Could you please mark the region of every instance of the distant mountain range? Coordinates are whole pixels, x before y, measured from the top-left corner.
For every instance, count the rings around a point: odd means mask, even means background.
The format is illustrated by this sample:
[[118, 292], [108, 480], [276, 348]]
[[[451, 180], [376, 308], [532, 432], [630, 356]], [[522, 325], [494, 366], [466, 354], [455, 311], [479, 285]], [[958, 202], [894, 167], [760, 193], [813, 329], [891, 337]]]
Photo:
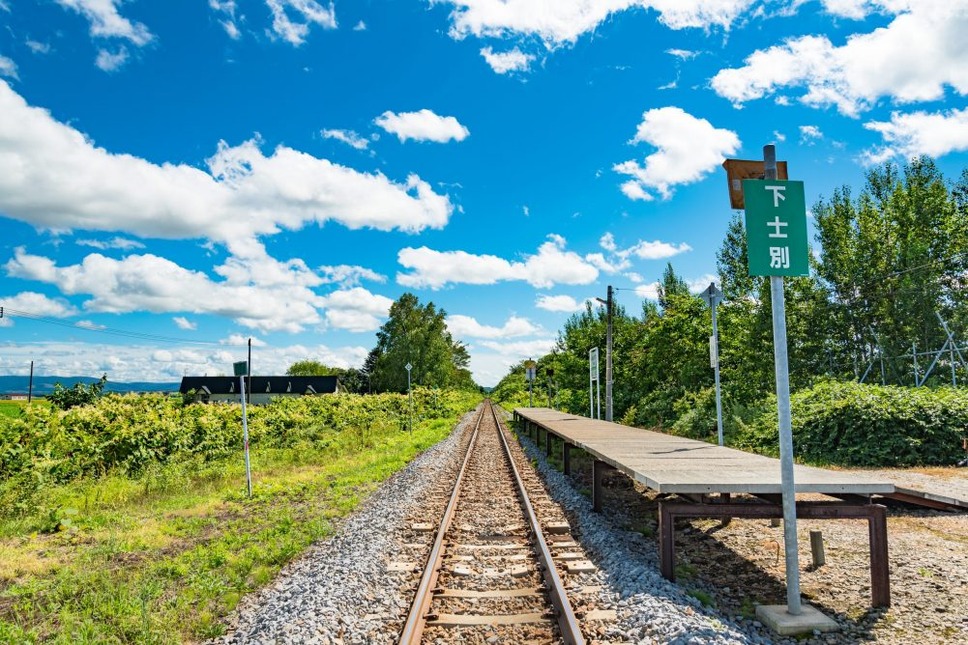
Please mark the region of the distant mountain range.
[[[109, 380], [105, 386], [105, 391], [110, 392], [172, 392], [179, 390], [180, 382], [113, 382]], [[53, 392], [55, 383], [59, 383], [68, 388], [79, 382], [86, 384], [95, 383], [100, 379], [90, 377], [34, 376], [33, 383], [33, 396], [44, 396]], [[0, 394], [27, 393], [29, 385], [29, 376], [0, 376]]]

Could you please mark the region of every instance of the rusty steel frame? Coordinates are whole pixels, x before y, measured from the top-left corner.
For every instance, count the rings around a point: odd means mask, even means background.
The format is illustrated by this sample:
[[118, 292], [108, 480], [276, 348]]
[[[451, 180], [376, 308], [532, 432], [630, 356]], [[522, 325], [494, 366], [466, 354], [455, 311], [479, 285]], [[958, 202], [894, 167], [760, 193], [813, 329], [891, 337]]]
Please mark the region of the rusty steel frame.
[[[878, 504], [865, 504], [861, 505], [823, 502], [797, 501], [796, 506], [797, 519], [864, 519], [868, 520], [870, 552], [872, 607], [891, 607], [886, 511], [886, 507]], [[678, 518], [697, 518], [702, 517], [756, 519], [782, 518], [782, 507], [776, 504], [764, 503], [722, 503], [704, 504], [658, 501], [658, 514], [660, 553], [660, 569], [664, 578], [675, 582], [674, 522]]]

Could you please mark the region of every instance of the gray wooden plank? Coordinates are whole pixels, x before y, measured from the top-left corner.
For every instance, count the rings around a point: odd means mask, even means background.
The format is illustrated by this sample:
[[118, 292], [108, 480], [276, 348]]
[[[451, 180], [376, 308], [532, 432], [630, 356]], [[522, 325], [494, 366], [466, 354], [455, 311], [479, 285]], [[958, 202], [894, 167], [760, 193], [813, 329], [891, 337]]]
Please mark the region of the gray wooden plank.
[[[545, 408], [516, 408], [515, 413], [589, 453], [595, 458], [612, 466], [639, 482], [661, 493], [732, 493], [777, 494], [781, 492], [780, 464], [777, 459], [694, 440], [563, 413]], [[799, 493], [887, 494], [895, 492], [894, 484], [885, 480], [851, 473], [798, 465], [795, 469], [795, 490]]]

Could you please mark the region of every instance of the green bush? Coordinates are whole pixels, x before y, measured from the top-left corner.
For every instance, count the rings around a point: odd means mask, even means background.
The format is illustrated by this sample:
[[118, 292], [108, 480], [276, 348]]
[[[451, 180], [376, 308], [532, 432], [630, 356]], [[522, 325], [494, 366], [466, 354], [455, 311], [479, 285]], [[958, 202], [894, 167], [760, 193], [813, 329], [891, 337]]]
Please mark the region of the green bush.
[[[851, 382], [823, 382], [791, 396], [791, 406], [795, 457], [809, 463], [864, 467], [904, 467], [930, 465], [954, 465], [963, 455], [961, 439], [968, 435], [968, 390], [961, 388], [920, 388], [858, 384]], [[767, 449], [777, 444], [777, 421], [775, 408], [767, 409], [745, 429], [738, 443], [755, 449]]]
[[673, 409], [677, 417], [671, 428], [673, 434], [699, 440], [717, 440], [717, 427], [715, 387], [708, 387], [694, 393], [688, 392], [673, 404]]
[[[66, 483], [85, 476], [101, 476], [112, 472], [138, 476], [158, 465], [189, 463], [200, 465], [217, 461], [242, 449], [242, 420], [241, 405], [224, 403], [184, 405], [180, 398], [163, 395], [106, 395], [90, 405], [77, 405], [65, 410], [45, 405], [29, 405], [19, 417], [0, 416], [0, 516], [24, 514], [45, 486]], [[286, 449], [301, 446], [322, 450], [342, 437], [350, 437], [355, 446], [369, 445], [373, 433], [393, 426], [408, 430], [411, 411], [407, 395], [395, 394], [363, 395], [342, 394], [330, 396], [281, 398], [263, 406], [248, 406], [250, 445], [261, 448]], [[478, 396], [471, 392], [414, 388], [413, 422], [452, 417], [470, 408]]]

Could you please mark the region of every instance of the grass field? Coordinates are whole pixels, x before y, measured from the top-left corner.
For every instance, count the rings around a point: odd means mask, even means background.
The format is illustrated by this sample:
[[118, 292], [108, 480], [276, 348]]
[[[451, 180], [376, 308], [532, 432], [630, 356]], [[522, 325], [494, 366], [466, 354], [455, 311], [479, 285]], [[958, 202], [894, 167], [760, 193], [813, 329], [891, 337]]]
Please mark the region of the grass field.
[[0, 400], [0, 415], [4, 416], [13, 417], [19, 416], [22, 409], [27, 405], [26, 401], [22, 401]]
[[220, 620], [235, 607], [242, 595], [263, 585], [312, 542], [331, 533], [335, 521], [349, 513], [366, 494], [419, 453], [449, 434], [457, 418], [424, 421], [411, 434], [390, 428], [373, 433], [365, 448], [349, 433], [326, 446], [252, 451], [254, 495], [247, 498], [242, 458], [210, 464], [199, 460], [150, 467], [137, 479], [111, 475], [50, 489], [36, 512], [25, 518], [0, 521], [0, 642], [104, 643], [179, 643], [220, 635], [225, 630]]

